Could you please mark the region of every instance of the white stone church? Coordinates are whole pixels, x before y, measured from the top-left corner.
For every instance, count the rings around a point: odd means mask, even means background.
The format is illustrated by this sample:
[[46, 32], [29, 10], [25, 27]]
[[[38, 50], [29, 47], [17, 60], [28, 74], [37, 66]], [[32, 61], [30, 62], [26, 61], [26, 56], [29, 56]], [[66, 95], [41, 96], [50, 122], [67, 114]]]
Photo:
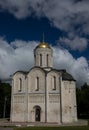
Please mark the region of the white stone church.
[[76, 83], [74, 79], [70, 74], [65, 71], [67, 70], [58, 70], [53, 68], [53, 51], [51, 47], [46, 43], [44, 41], [38, 45], [34, 50], [34, 56], [35, 66], [32, 68], [31, 68], [29, 72], [19, 71], [13, 74], [12, 79], [12, 88], [11, 107], [11, 115], [10, 120], [13, 122], [40, 122], [57, 123], [61, 124], [62, 123], [69, 123], [77, 121], [77, 114], [76, 95]]

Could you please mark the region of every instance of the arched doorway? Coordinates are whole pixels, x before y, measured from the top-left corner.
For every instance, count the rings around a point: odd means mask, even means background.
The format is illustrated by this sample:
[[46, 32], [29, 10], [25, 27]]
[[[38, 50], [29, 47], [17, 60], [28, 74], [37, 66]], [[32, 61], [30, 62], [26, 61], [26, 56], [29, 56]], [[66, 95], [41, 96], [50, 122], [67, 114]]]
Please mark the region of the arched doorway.
[[35, 121], [40, 121], [41, 119], [41, 108], [39, 106], [35, 106]]

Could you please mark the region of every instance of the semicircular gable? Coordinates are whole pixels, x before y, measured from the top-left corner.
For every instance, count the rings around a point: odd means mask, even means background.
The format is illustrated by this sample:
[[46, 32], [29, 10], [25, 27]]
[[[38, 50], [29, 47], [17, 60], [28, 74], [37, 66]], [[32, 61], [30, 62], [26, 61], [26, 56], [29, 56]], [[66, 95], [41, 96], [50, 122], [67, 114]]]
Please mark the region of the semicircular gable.
[[22, 71], [18, 71], [14, 73], [13, 76], [14, 77], [18, 75], [26, 75], [26, 72]]
[[29, 93], [30, 92], [39, 91], [44, 91], [45, 87], [45, 71], [42, 71], [44, 70], [38, 67], [33, 67], [35, 68], [32, 68], [29, 72], [27, 76], [28, 88]]
[[59, 77], [60, 79], [60, 72], [56, 70], [54, 70], [50, 71], [47, 75], [47, 84], [48, 82], [47, 87], [49, 88], [49, 92], [58, 91], [59, 91], [60, 81]]
[[56, 75], [60, 76], [60, 72], [56, 70], [53, 70], [49, 71], [47, 75], [48, 75], [48, 76], [53, 74]]
[[28, 75], [29, 75], [34, 72], [35, 74], [37, 72], [38, 74], [37, 70], [38, 71], [44, 74], [45, 76], [45, 72], [42, 68], [38, 67], [33, 67], [33, 69], [32, 67], [28, 73]]

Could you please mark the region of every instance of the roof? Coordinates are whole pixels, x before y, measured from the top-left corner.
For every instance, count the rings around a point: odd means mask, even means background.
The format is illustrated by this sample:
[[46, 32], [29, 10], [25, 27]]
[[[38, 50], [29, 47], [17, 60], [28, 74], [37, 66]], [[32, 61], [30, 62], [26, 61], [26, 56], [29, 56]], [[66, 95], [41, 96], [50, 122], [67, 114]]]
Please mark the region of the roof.
[[66, 72], [62, 72], [62, 80], [75, 81], [76, 81], [71, 74], [70, 74]]
[[65, 71], [67, 70], [62, 70], [64, 69], [60, 70], [53, 68], [52, 67], [50, 71], [47, 71], [40, 67], [36, 66], [34, 67], [33, 67], [28, 71], [18, 71], [13, 74], [14, 75], [17, 73], [21, 73], [25, 74], [25, 75], [29, 73], [30, 71], [31, 70], [35, 68], [40, 68], [41, 69], [46, 73], [48, 73], [52, 71], [56, 71], [62, 73], [62, 80], [72, 81], [76, 81], [73, 77], [72, 75], [67, 72]]
[[67, 70], [63, 69], [60, 70], [52, 68], [51, 70], [52, 72], [52, 70], [57, 71], [62, 73], [62, 80], [72, 81], [76, 81], [73, 77], [72, 75], [65, 71]]
[[20, 71], [16, 71], [13, 75], [17, 74], [15, 73], [20, 73], [27, 74], [28, 72], [27, 71], [23, 71], [19, 70]]

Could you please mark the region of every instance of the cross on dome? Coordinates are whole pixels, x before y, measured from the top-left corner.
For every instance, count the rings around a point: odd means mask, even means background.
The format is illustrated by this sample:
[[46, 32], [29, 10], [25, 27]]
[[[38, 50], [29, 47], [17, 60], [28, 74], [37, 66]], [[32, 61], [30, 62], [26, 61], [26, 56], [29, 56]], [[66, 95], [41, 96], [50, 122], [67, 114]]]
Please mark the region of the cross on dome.
[[35, 48], [50, 48], [49, 44], [44, 42], [44, 34], [43, 32], [43, 36], [42, 39], [43, 37], [42, 42]]

